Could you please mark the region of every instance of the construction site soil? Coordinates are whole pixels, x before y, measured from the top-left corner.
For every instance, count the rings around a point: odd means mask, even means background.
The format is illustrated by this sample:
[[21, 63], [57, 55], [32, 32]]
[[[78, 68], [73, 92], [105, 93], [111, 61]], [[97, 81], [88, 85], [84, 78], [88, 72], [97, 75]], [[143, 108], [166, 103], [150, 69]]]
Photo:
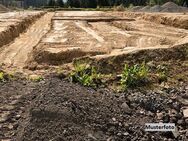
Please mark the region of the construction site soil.
[[[188, 140], [188, 49], [188, 15], [185, 13], [155, 13], [119, 12], [111, 11], [107, 12], [95, 11], [60, 11], [52, 12], [26, 11], [24, 12], [15, 12], [1, 13], [0, 18], [2, 29], [0, 32], [0, 72], [7, 75], [14, 74], [12, 79], [4, 79], [0, 84], [0, 140], [5, 141], [10, 140], [27, 141], [45, 141], [49, 140], [60, 141], [82, 141], [86, 140], [90, 141], [94, 140], [101, 141], [147, 141], [158, 141], [162, 140], [173, 141], [179, 140], [184, 141]], [[119, 83], [119, 77], [125, 64], [138, 64], [145, 62], [151, 69], [164, 64], [168, 69], [168, 82], [160, 83], [151, 75], [151, 85], [139, 87], [122, 92], [114, 91], [111, 85]], [[57, 68], [63, 68], [65, 72], [73, 69], [72, 64], [77, 60], [83, 60], [85, 59], [90, 60], [91, 64], [97, 67], [102, 74], [116, 74], [115, 79], [109, 81], [96, 88], [84, 87], [78, 84], [70, 83], [65, 76], [57, 75]], [[167, 123], [175, 123], [177, 129], [173, 132], [145, 132], [144, 125], [149, 122], [156, 123], [160, 122]], [[29, 77], [34, 75], [42, 75], [42, 77], [36, 77], [34, 81]]]
[[168, 2], [162, 5], [158, 5], [150, 6], [149, 5], [145, 6], [146, 7], [140, 6], [132, 7], [130, 10], [130, 11], [135, 12], [160, 12], [175, 13], [184, 12], [188, 12], [188, 8], [186, 7], [179, 6], [173, 2]]
[[0, 5], [0, 13], [1, 13], [7, 12], [12, 11], [1, 4]]
[[[67, 141], [98, 140], [104, 141], [109, 140], [119, 141], [124, 140], [158, 141], [161, 140], [181, 140], [186, 141], [188, 132], [187, 130], [188, 124], [183, 111], [186, 103], [185, 99], [188, 91], [187, 82], [181, 83], [177, 86], [163, 87], [151, 90], [141, 89], [132, 90], [122, 93], [116, 93], [110, 90], [104, 88], [100, 88], [96, 90], [67, 82], [56, 77], [52, 76], [47, 78], [39, 83], [30, 82], [26, 80], [19, 80], [2, 83], [0, 88], [1, 100], [1, 114], [4, 113], [4, 115], [1, 119], [1, 132], [0, 137], [2, 140], [11, 139], [28, 141], [33, 140], [39, 141], [44, 140]], [[177, 131], [173, 132], [148, 132], [144, 131], [144, 124], [153, 122], [152, 123], [162, 122], [166, 123], [170, 122], [176, 124]]]
[[41, 16], [45, 14], [44, 12], [8, 12], [10, 13], [6, 13], [0, 14], [0, 47], [11, 42], [12, 41], [28, 28], [35, 20], [41, 17]]

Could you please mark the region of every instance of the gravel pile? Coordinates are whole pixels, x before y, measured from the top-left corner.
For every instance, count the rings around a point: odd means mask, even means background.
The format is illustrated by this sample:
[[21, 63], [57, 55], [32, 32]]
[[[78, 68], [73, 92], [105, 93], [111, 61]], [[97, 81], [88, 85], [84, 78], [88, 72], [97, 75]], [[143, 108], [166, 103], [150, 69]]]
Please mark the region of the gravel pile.
[[161, 12], [181, 12], [181, 7], [176, 4], [172, 2], [168, 2], [161, 6], [162, 8]]
[[173, 2], [168, 2], [162, 5], [163, 6], [158, 5], [152, 6], [154, 7], [146, 6], [142, 8], [134, 7], [133, 7], [131, 11], [136, 12], [188, 12], [188, 8], [180, 6], [179, 6]]
[[151, 7], [150, 6], [146, 6], [141, 9], [138, 11], [145, 12], [149, 12]]
[[160, 12], [162, 9], [160, 5], [156, 5], [150, 8], [150, 12]]

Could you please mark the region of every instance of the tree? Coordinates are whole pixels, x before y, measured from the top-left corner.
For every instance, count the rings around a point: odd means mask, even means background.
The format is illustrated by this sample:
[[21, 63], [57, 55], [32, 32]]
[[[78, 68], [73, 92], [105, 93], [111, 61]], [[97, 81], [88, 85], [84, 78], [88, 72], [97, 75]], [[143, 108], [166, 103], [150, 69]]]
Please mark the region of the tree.
[[97, 0], [97, 5], [101, 7], [105, 6], [109, 6], [109, 0]]
[[56, 6], [58, 6], [63, 7], [64, 5], [63, 1], [61, 0], [56, 0], [55, 2]]
[[97, 6], [97, 1], [95, 0], [89, 0], [87, 7], [90, 8], [96, 8]]
[[70, 7], [74, 7], [79, 8], [80, 6], [80, 1], [78, 0], [67, 0], [67, 6]]
[[53, 0], [48, 0], [48, 6], [55, 6], [55, 1]]

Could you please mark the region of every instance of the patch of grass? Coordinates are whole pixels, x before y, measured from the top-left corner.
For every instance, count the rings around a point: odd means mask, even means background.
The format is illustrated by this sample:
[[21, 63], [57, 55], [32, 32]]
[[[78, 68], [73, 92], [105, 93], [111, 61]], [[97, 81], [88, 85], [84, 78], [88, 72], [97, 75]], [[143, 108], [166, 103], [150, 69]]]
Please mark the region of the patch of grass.
[[121, 75], [121, 79], [120, 80], [121, 86], [123, 89], [124, 90], [128, 88], [132, 88], [145, 84], [147, 79], [148, 73], [148, 68], [145, 64], [145, 63], [140, 64], [142, 65], [137, 64], [132, 66], [130, 66], [126, 64]]
[[6, 73], [2, 71], [0, 71], [0, 82], [2, 82], [13, 79], [14, 77], [14, 75], [10, 73]]
[[4, 81], [4, 73], [2, 72], [0, 72], [0, 81]]
[[74, 65], [74, 69], [75, 69], [69, 76], [71, 82], [74, 82], [79, 83], [85, 86], [97, 87], [100, 82], [101, 84], [101, 74], [96, 71], [98, 70], [94, 67], [89, 65], [90, 64], [77, 62]]

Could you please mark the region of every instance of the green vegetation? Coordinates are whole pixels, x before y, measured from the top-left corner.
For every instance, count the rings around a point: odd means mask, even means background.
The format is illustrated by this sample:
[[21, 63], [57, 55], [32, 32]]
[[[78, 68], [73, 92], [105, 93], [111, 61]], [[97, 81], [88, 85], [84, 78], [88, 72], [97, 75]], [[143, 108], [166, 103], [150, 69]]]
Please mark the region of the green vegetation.
[[58, 6], [63, 7], [64, 5], [63, 1], [61, 0], [48, 0], [48, 5], [51, 6]]
[[[118, 80], [119, 83], [115, 82], [111, 83], [116, 85], [114, 86], [118, 89], [125, 90], [129, 88], [134, 88], [142, 86], [145, 86], [150, 83], [147, 82], [155, 82], [159, 83], [166, 82], [168, 78], [168, 70], [166, 66], [164, 65], [158, 65], [152, 72], [152, 69], [149, 69], [149, 65], [148, 67], [144, 61], [143, 63], [139, 64], [127, 65], [127, 63], [124, 67], [122, 72], [120, 76], [120, 81]], [[69, 78], [71, 82], [79, 83], [85, 86], [96, 87], [100, 84], [105, 85], [105, 83], [109, 83], [108, 84], [113, 81], [116, 81], [118, 77], [116, 73], [115, 78], [112, 74], [106, 75], [108, 74], [102, 74], [98, 73], [97, 69], [89, 64], [90, 63], [82, 62], [78, 62], [74, 64], [74, 69], [71, 74], [70, 72]]]
[[101, 76], [99, 72], [98, 74], [97, 71], [95, 67], [88, 65], [90, 64], [77, 62], [74, 65], [74, 69], [75, 69], [70, 75], [69, 77], [72, 83], [73, 82], [77, 82], [85, 86], [97, 87], [97, 83], [98, 84], [102, 81], [100, 80]]
[[10, 73], [6, 73], [2, 71], [0, 71], [0, 82], [3, 82], [14, 78], [14, 75]]
[[4, 81], [4, 73], [2, 72], [0, 72], [0, 81]]
[[121, 81], [121, 85], [124, 90], [128, 88], [133, 88], [142, 84], [146, 84], [145, 83], [147, 79], [148, 73], [148, 67], [146, 67], [145, 63], [140, 64], [142, 65], [135, 64], [137, 65], [129, 66], [126, 64], [124, 68], [122, 73], [120, 83]]

